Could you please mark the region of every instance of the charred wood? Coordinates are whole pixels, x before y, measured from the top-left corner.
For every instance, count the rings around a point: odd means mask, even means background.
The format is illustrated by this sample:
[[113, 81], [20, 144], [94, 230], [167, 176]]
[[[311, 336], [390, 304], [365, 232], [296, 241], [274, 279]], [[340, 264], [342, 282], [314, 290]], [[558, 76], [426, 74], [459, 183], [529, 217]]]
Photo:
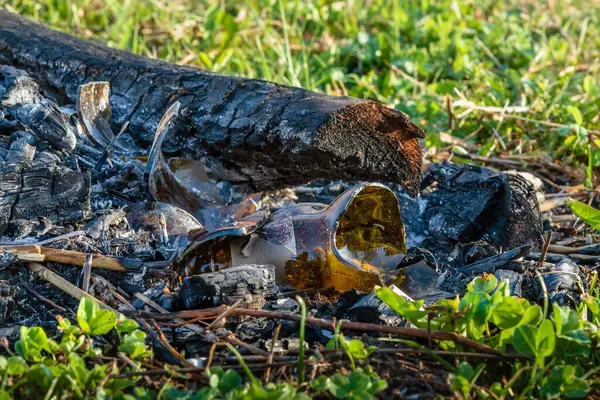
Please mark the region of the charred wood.
[[0, 62], [25, 70], [46, 87], [73, 104], [76, 100], [79, 86], [94, 81], [111, 81], [112, 124], [117, 127], [130, 120], [130, 130], [139, 145], [145, 147], [149, 145], [160, 118], [171, 103], [178, 100], [181, 104], [180, 117], [165, 142], [164, 151], [203, 161], [211, 178], [247, 185], [253, 189], [267, 189], [301, 183], [317, 178], [356, 180], [375, 180], [402, 183], [412, 195], [418, 192], [421, 157], [418, 140], [425, 135], [405, 114], [376, 102], [345, 97], [334, 97], [263, 81], [219, 75], [200, 70], [147, 59], [127, 52], [112, 49], [57, 32], [6, 11], [0, 11]]
[[198, 307], [215, 306], [234, 303], [235, 301], [248, 295], [254, 298], [263, 300], [276, 294], [275, 277], [275, 268], [271, 265], [243, 265], [227, 268], [221, 271], [201, 274], [185, 278], [180, 291], [180, 301], [186, 309]]
[[0, 164], [0, 234], [4, 233], [11, 224], [14, 228], [18, 228], [19, 220], [36, 220], [40, 217], [48, 217], [52, 222], [62, 223], [77, 222], [91, 217], [90, 192], [90, 172], [77, 172], [65, 167], [54, 165], [37, 164]]

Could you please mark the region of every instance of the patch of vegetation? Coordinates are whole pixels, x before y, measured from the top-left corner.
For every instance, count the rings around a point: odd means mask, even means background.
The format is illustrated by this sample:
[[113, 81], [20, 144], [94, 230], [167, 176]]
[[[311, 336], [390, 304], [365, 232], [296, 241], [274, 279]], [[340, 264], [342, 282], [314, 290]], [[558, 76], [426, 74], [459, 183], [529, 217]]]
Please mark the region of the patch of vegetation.
[[[485, 275], [474, 280], [468, 287], [467, 293], [461, 298], [439, 301], [433, 305], [424, 308], [423, 301], [408, 301], [386, 287], [375, 290], [377, 295], [398, 313], [416, 326], [437, 331], [454, 332], [490, 346], [490, 353], [515, 360], [492, 365], [474, 360], [463, 361], [456, 367], [443, 363], [452, 370], [450, 380], [453, 390], [460, 392], [466, 398], [478, 397], [499, 399], [512, 398], [577, 398], [586, 396], [597, 382], [598, 364], [600, 353], [598, 345], [600, 334], [600, 301], [595, 274], [587, 293], [582, 290], [581, 302], [576, 309], [556, 304], [549, 305], [546, 296], [543, 307], [511, 295], [508, 279], [498, 283], [494, 275]], [[441, 349], [455, 351], [464, 351], [457, 343], [450, 341], [439, 341]], [[514, 357], [514, 350], [522, 357]], [[510, 355], [506, 355], [507, 350], [513, 351]]]
[[[212, 367], [195, 371], [205, 376], [201, 389], [193, 391], [186, 388], [185, 381], [189, 379], [178, 367], [164, 365], [165, 371], [151, 367], [153, 354], [146, 342], [146, 336], [135, 321], [117, 315], [112, 311], [100, 309], [95, 301], [88, 297], [81, 300], [77, 314], [77, 326], [62, 316], [58, 318], [59, 336], [49, 339], [44, 329], [23, 327], [13, 351], [6, 347], [9, 357], [0, 356], [0, 399], [18, 398], [177, 399], [308, 399], [321, 394], [340, 399], [371, 399], [388, 387], [368, 363], [368, 358], [378, 349], [357, 339], [348, 339], [341, 332], [343, 321], [338, 322], [333, 336], [327, 345], [328, 349], [343, 349], [351, 365], [350, 370], [337, 370], [306, 383], [303, 376], [305, 356], [299, 355], [296, 369], [288, 369], [289, 380], [285, 382], [265, 383], [258, 380], [234, 346], [228, 345], [231, 352], [236, 355], [245, 377], [232, 369]], [[492, 274], [474, 279], [464, 297], [442, 300], [425, 308], [422, 301], [408, 301], [387, 288], [377, 288], [376, 294], [398, 313], [416, 326], [438, 332], [452, 332], [489, 346], [475, 353], [455, 340], [438, 340], [433, 348], [405, 339], [382, 339], [417, 348], [436, 360], [450, 372], [449, 383], [454, 391], [465, 398], [579, 398], [590, 394], [598, 385], [600, 353], [598, 346], [600, 335], [600, 290], [595, 273], [586, 293], [582, 290], [580, 305], [574, 309], [544, 302], [543, 307], [509, 294], [509, 281], [498, 282]], [[167, 376], [166, 384], [157, 392], [142, 381], [146, 372], [158, 372]], [[129, 362], [118, 365], [116, 355]]]
[[[97, 1], [35, 0], [0, 0], [1, 5], [59, 29], [103, 41], [112, 46], [177, 63], [194, 65], [217, 72], [265, 79], [327, 93], [375, 99], [405, 111], [429, 133], [427, 144], [431, 154], [443, 145], [438, 132], [446, 132], [479, 145], [478, 154], [486, 156], [499, 152], [514, 154], [546, 151], [552, 156], [577, 165], [589, 165], [588, 180], [592, 177], [592, 168], [600, 165], [599, 133], [600, 87], [597, 81], [600, 64], [600, 3], [581, 0], [561, 0], [553, 2], [476, 0], [407, 1], [365, 0], [339, 1], [325, 0], [309, 1], [256, 0], [236, 1], [177, 0], [166, 2], [155, 0]], [[454, 124], [450, 120], [447, 97], [454, 103]], [[496, 107], [492, 113], [474, 106]], [[510, 111], [514, 107], [525, 107], [529, 112]]]
[[[263, 383], [256, 378], [237, 350], [230, 345], [230, 349], [237, 357], [246, 375], [246, 383], [239, 373], [232, 369], [224, 370], [219, 367], [212, 367], [202, 371], [206, 379], [206, 385], [198, 391], [187, 391], [182, 385], [166, 384], [158, 392], [143, 385], [142, 377], [148, 369], [146, 361], [154, 355], [145, 342], [146, 335], [134, 320], [128, 319], [109, 310], [103, 310], [91, 297], [85, 297], [81, 300], [77, 313], [77, 326], [66, 318], [58, 317], [59, 338], [49, 338], [42, 327], [21, 327], [19, 340], [14, 344], [14, 351], [6, 347], [9, 357], [0, 356], [0, 399], [64, 398], [85, 399], [186, 399], [190, 400], [227, 399], [308, 399], [315, 395], [326, 393], [337, 399], [371, 399], [378, 393], [387, 388], [386, 384], [368, 364], [363, 368], [354, 365], [354, 359], [366, 359], [372, 352], [374, 348], [365, 348], [363, 343], [357, 339], [346, 341], [342, 335], [338, 335], [329, 343], [331, 348], [343, 347], [352, 362], [352, 370], [347, 374], [336, 372], [329, 376], [322, 376], [303, 386], [304, 356], [298, 358], [298, 378], [296, 382], [286, 383]], [[165, 374], [174, 379], [187, 379], [174, 367], [166, 367]], [[114, 354], [129, 362], [118, 368]]]

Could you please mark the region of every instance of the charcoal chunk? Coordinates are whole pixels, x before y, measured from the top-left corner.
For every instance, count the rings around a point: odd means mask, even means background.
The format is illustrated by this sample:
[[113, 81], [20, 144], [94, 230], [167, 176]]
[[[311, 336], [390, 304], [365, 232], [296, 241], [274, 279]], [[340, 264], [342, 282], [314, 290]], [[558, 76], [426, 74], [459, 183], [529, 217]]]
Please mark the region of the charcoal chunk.
[[60, 224], [81, 221], [91, 217], [91, 208], [90, 197], [91, 189], [89, 172], [77, 172], [63, 166], [35, 164], [22, 164], [0, 164], [0, 235], [5, 232], [11, 221], [20, 220], [36, 220], [40, 217], [47, 217], [53, 222]]
[[523, 278], [523, 274], [511, 270], [499, 269], [494, 274], [496, 278], [499, 282], [505, 279], [509, 280], [510, 295], [515, 296], [522, 297], [523, 292], [522, 290]]
[[220, 271], [191, 276], [184, 279], [180, 291], [179, 298], [184, 307], [188, 309], [199, 307], [217, 306], [221, 304], [231, 304], [237, 300], [249, 295], [257, 299], [262, 299], [274, 295], [276, 291], [275, 280], [275, 268], [271, 265], [242, 265], [224, 269]]

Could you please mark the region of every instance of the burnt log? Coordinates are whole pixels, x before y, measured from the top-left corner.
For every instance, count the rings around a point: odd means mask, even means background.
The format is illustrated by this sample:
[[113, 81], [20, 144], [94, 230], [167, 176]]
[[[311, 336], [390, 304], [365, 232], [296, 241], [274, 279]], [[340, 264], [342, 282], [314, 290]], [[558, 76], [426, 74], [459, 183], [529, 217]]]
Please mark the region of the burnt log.
[[23, 69], [64, 102], [75, 103], [79, 86], [94, 81], [107, 81], [111, 83], [112, 124], [117, 128], [129, 120], [129, 129], [138, 146], [147, 147], [162, 115], [175, 100], [181, 102], [181, 113], [163, 147], [167, 153], [204, 161], [210, 178], [247, 186], [255, 191], [298, 184], [317, 178], [356, 180], [375, 180], [403, 184], [412, 195], [418, 192], [421, 158], [418, 139], [425, 135], [405, 114], [374, 101], [330, 96], [259, 80], [220, 75], [189, 67], [153, 60], [79, 39], [50, 29], [7, 11], [0, 11], [0, 62]]

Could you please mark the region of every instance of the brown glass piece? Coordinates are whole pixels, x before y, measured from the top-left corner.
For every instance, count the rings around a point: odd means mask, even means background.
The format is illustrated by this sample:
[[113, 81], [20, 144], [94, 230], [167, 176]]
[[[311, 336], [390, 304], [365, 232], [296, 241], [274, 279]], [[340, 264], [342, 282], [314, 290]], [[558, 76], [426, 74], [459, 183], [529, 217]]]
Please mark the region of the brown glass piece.
[[178, 116], [180, 104], [176, 101], [166, 112], [158, 125], [152, 147], [146, 164], [145, 177], [148, 190], [154, 200], [171, 204], [191, 213], [207, 230], [212, 231], [229, 225], [250, 213], [257, 211], [260, 207], [261, 194], [253, 194], [238, 204], [226, 205], [215, 182], [209, 178], [206, 173], [204, 164], [200, 161], [178, 158], [165, 159], [162, 149], [162, 145], [171, 125]]
[[179, 264], [180, 271], [186, 275], [197, 273], [212, 266], [224, 267], [249, 263], [275, 265], [277, 283], [288, 282], [299, 290], [334, 286], [339, 292], [354, 288], [364, 291], [370, 291], [374, 285], [390, 283], [395, 268], [405, 252], [405, 233], [396, 196], [389, 188], [378, 184], [361, 184], [343, 193], [328, 206], [321, 204], [297, 204], [286, 207], [273, 213], [264, 224], [259, 221], [254, 225], [227, 229], [202, 235], [184, 252]]

